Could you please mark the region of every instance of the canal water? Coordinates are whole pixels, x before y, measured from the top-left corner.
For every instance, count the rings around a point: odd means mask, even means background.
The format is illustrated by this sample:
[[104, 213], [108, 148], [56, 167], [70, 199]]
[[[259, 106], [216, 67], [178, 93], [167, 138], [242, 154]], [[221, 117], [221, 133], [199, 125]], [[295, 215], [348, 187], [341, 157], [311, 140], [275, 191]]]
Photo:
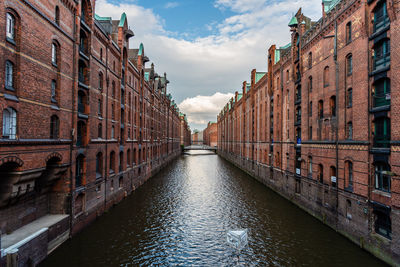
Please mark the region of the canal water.
[[[218, 156], [204, 151], [192, 151], [190, 155], [183, 155], [139, 188], [135, 192], [72, 239], [63, 244], [43, 262], [41, 266], [236, 266], [383, 266], [381, 262], [317, 220]], [[235, 250], [229, 247], [226, 240], [227, 230], [248, 228], [248, 245], [238, 256]]]

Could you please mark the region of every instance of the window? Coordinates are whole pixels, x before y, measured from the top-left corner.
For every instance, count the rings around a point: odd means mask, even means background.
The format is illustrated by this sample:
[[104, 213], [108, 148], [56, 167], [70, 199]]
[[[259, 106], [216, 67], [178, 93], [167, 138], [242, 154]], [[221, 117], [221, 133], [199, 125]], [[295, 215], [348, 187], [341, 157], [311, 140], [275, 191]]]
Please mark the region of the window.
[[15, 40], [15, 18], [12, 14], [8, 13], [6, 15], [6, 38], [13, 41]]
[[98, 125], [98, 138], [101, 139], [102, 137], [102, 125], [100, 122]]
[[81, 90], [79, 90], [78, 93], [78, 113], [84, 114], [85, 113], [86, 97], [85, 93]]
[[115, 129], [114, 126], [112, 126], [111, 131], [111, 139], [114, 139], [115, 135], [114, 137], [115, 133]]
[[352, 107], [352, 88], [349, 88], [347, 91], [347, 99], [346, 103], [347, 101], [347, 105], [348, 109], [350, 107]]
[[103, 89], [103, 76], [102, 72], [99, 72], [98, 80], [99, 79], [98, 89], [101, 90]]
[[100, 99], [102, 98], [98, 99], [98, 114], [101, 118], [102, 112], [102, 99]]
[[320, 100], [318, 103], [318, 113], [319, 119], [323, 119], [324, 115], [323, 110], [323, 100]]
[[389, 148], [390, 146], [391, 135], [390, 126], [390, 119], [386, 117], [382, 117], [374, 120], [375, 131], [374, 134], [374, 147], [385, 148]]
[[384, 208], [385, 209], [382, 208], [374, 210], [375, 220], [375, 231], [376, 233], [385, 237], [392, 240], [391, 218], [390, 220], [390, 209]]
[[103, 159], [102, 154], [100, 151], [96, 156], [96, 179], [100, 178], [102, 177], [103, 169]]
[[112, 104], [111, 107], [112, 111], [111, 109], [112, 115], [112, 120], [116, 119], [115, 118], [115, 111], [114, 104]]
[[84, 122], [82, 121], [78, 121], [77, 128], [77, 141], [76, 146], [80, 147], [84, 146], [84, 143], [86, 135], [86, 126]]
[[375, 187], [376, 189], [381, 191], [390, 192], [391, 190], [391, 178], [389, 174], [390, 170], [390, 166], [386, 163], [384, 162], [379, 162], [375, 164]]
[[308, 59], [308, 66], [311, 70], [312, 66], [312, 52], [309, 52]]
[[309, 104], [309, 117], [312, 117], [312, 100]]
[[377, 5], [374, 11], [374, 19], [373, 26], [374, 32], [377, 32], [386, 28], [389, 24], [390, 23], [387, 11], [386, 1], [380, 1]]
[[348, 122], [347, 125], [347, 138], [348, 140], [352, 140], [353, 138], [353, 127], [352, 122]]
[[114, 99], [115, 95], [115, 83], [113, 80], [112, 85], [112, 96]]
[[50, 139], [58, 139], [59, 137], [59, 119], [56, 115], [52, 115], [54, 116], [51, 116], [50, 129]]
[[347, 189], [352, 191], [353, 189], [353, 163], [350, 161], [346, 161], [345, 164], [346, 169], [346, 173]]
[[5, 88], [10, 90], [14, 90], [14, 70], [14, 64], [10, 61], [7, 60], [6, 62], [5, 71]]
[[346, 25], [346, 44], [350, 43], [352, 40], [352, 27], [351, 22], [348, 22]]
[[100, 60], [103, 61], [103, 50], [104, 49], [100, 48]]
[[122, 150], [119, 155], [119, 172], [122, 172], [123, 170], [123, 160], [124, 156]]
[[336, 96], [331, 96], [330, 101], [330, 107], [331, 117], [336, 117]]
[[77, 188], [83, 185], [84, 167], [84, 157], [83, 155], [79, 155], [76, 159], [76, 171], [75, 184], [75, 188]]
[[374, 93], [373, 97], [374, 101], [374, 107], [378, 107], [390, 105], [391, 96], [390, 91], [390, 79], [386, 78], [382, 78], [384, 79], [380, 79], [374, 83]]
[[324, 165], [320, 164], [318, 166], [318, 176], [319, 182], [323, 183], [323, 166]]
[[52, 80], [51, 83], [51, 102], [55, 102], [56, 104], [57, 100], [57, 84], [55, 80]]
[[389, 66], [390, 62], [390, 39], [384, 39], [374, 45], [374, 53], [373, 62], [374, 70], [375, 70]]
[[60, 10], [58, 6], [56, 6], [55, 11], [55, 23], [58, 25], [60, 25]]
[[310, 126], [309, 129], [309, 140], [312, 140], [312, 126]]
[[326, 66], [323, 73], [323, 79], [324, 87], [330, 86], [329, 85], [329, 68], [330, 67]]
[[289, 70], [287, 70], [286, 73], [286, 82], [289, 82]]
[[311, 93], [313, 88], [312, 83], [312, 76], [309, 77], [309, 82], [308, 86], [309, 90], [309, 93]]
[[113, 173], [115, 169], [115, 153], [113, 150], [110, 154], [110, 173]]
[[11, 107], [4, 109], [3, 112], [3, 138], [10, 139], [16, 139], [17, 120], [17, 116], [16, 111], [12, 108]]
[[54, 43], [52, 43], [52, 48], [51, 46], [52, 50], [51, 52], [52, 60], [52, 64], [56, 66], [57, 66], [58, 59], [57, 56], [57, 45]]
[[130, 166], [131, 164], [131, 152], [129, 148], [127, 151], [127, 165]]
[[313, 168], [312, 164], [313, 166], [312, 157], [310, 156], [308, 157], [309, 165], [309, 170], [308, 168], [309, 177], [312, 178]]
[[333, 187], [336, 187], [337, 185], [337, 177], [336, 168], [335, 166], [331, 166], [330, 169], [331, 183]]
[[353, 66], [352, 61], [352, 55], [350, 55], [352, 54], [348, 55], [346, 59], [347, 67], [347, 73], [348, 77], [350, 75], [352, 75]]

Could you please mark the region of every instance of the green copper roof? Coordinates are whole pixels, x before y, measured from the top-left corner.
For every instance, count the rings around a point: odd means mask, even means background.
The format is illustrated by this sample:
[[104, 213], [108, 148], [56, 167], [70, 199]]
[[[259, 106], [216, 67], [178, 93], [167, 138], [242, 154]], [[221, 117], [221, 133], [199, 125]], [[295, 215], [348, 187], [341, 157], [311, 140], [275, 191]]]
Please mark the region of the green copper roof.
[[146, 81], [149, 81], [149, 75], [150, 73], [149, 72], [145, 72], [144, 75]]
[[294, 16], [293, 16], [288, 25], [288, 26], [292, 27], [293, 26], [297, 26], [298, 25], [298, 21], [296, 17]]
[[256, 76], [255, 79], [256, 77], [255, 81], [256, 83], [267, 73], [265, 72], [256, 72]]
[[144, 47], [142, 43], [140, 43], [139, 49], [138, 56], [143, 56], [144, 51]]
[[340, 1], [341, 0], [324, 0], [322, 1], [324, 5], [324, 11], [327, 13], [331, 11]]
[[123, 27], [126, 20], [126, 13], [124, 12], [121, 16], [121, 18], [118, 26], [121, 27]]
[[291, 43], [288, 43], [288, 44], [282, 47], [279, 48], [281, 49], [287, 49], [291, 47]]
[[243, 96], [241, 92], [240, 94], [238, 94], [237, 100], [239, 101], [242, 97]]
[[277, 49], [275, 51], [275, 60], [274, 64], [275, 64], [280, 61], [280, 51], [281, 50]]
[[99, 21], [109, 21], [113, 18], [109, 17], [102, 17], [96, 14], [95, 15], [95, 19]]
[[249, 91], [251, 86], [250, 87], [250, 83], [246, 83], [246, 92], [248, 92]]

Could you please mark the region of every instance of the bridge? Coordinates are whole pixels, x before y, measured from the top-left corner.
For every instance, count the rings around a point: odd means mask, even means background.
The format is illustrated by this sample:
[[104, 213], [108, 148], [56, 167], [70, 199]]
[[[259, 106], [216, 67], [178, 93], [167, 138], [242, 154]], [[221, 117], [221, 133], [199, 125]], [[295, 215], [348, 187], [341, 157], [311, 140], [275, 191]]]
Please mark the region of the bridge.
[[185, 146], [183, 149], [183, 152], [191, 150], [203, 150], [212, 151], [216, 153], [217, 149], [217, 147], [213, 147], [205, 145], [193, 145], [189, 146]]

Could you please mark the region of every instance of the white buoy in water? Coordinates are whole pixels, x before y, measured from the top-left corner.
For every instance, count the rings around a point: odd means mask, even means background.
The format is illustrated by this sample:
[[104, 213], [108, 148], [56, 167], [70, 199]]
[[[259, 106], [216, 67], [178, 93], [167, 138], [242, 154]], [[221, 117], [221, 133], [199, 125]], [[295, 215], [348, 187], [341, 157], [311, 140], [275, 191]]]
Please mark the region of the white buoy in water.
[[247, 229], [240, 229], [242, 230], [238, 230], [228, 231], [227, 236], [227, 240], [228, 244], [234, 248], [238, 251], [242, 250], [247, 244], [248, 242], [248, 238]]

